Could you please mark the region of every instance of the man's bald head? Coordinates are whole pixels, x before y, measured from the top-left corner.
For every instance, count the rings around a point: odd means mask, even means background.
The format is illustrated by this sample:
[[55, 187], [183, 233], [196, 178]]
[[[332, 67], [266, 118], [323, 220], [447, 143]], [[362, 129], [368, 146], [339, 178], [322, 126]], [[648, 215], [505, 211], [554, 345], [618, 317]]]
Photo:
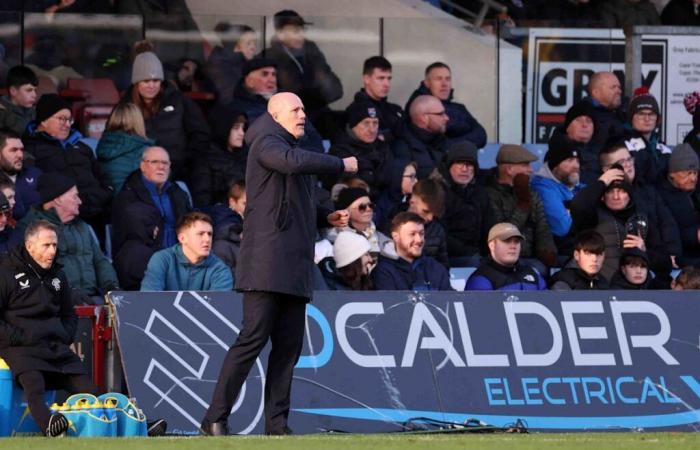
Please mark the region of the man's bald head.
[[621, 103], [621, 97], [622, 93], [620, 81], [614, 73], [603, 71], [601, 72], [597, 72], [591, 77], [588, 88], [590, 96], [597, 101], [603, 106], [609, 109], [615, 109], [619, 107]]
[[442, 103], [438, 98], [431, 95], [422, 95], [415, 98], [411, 104], [409, 113], [412, 123], [417, 127], [433, 133], [445, 133], [448, 118], [445, 112], [445, 109]]
[[303, 104], [300, 98], [295, 94], [288, 92], [282, 92], [272, 96], [268, 102], [267, 110], [274, 120], [282, 126], [288, 132], [298, 139], [304, 134], [305, 119], [306, 117]]

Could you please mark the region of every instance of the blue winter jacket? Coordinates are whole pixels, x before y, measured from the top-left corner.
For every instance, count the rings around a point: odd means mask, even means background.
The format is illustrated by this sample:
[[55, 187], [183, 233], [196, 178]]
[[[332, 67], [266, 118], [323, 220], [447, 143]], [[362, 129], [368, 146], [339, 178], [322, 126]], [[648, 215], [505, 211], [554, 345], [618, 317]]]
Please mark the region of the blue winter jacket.
[[233, 277], [227, 265], [212, 253], [205, 260], [197, 264], [190, 263], [184, 255], [181, 244], [177, 244], [173, 246], [154, 253], [149, 262], [141, 286], [141, 291], [172, 291], [187, 290], [206, 291], [210, 290], [221, 291], [231, 291], [233, 287]]
[[538, 170], [537, 174], [532, 177], [531, 186], [541, 197], [547, 222], [553, 235], [559, 237], [563, 237], [569, 234], [572, 224], [572, 219], [569, 210], [569, 203], [577, 192], [586, 186], [580, 183], [570, 189], [554, 177], [546, 163]]
[[381, 255], [378, 264], [371, 274], [375, 290], [403, 290], [422, 291], [453, 290], [449, 281], [449, 274], [446, 268], [432, 257], [423, 256], [411, 262], [402, 258], [392, 259]]

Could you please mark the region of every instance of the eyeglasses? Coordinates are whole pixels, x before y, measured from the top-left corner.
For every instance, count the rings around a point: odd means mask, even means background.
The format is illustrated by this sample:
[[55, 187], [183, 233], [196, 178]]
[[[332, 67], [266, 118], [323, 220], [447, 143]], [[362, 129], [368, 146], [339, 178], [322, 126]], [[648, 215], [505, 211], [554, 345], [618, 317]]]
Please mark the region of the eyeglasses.
[[74, 121], [74, 119], [70, 117], [59, 116], [57, 117], [53, 117], [62, 125], [73, 125]]
[[412, 181], [417, 179], [417, 175], [415, 174], [412, 174], [408, 175], [403, 175], [403, 178], [408, 178]]
[[147, 163], [150, 165], [156, 166], [157, 165], [161, 165], [166, 167], [170, 167], [171, 163], [170, 161], [158, 160], [143, 160], [143, 162]]
[[440, 112], [426, 112], [425, 114], [431, 115], [446, 116], [447, 114], [445, 110], [444, 110]]
[[374, 210], [375, 206], [375, 204], [373, 203], [363, 203], [359, 205], [358, 204], [357, 209], [361, 212], [365, 212], [367, 209]]

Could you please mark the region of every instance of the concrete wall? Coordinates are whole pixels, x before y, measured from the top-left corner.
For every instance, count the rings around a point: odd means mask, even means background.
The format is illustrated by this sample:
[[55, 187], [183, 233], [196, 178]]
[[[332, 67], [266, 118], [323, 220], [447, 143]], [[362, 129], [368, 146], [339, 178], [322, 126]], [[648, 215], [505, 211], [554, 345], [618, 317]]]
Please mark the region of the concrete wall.
[[519, 142], [521, 138], [521, 50], [501, 41], [501, 67], [508, 66], [508, 72], [501, 71], [506, 83], [501, 85], [500, 118], [498, 110], [498, 55], [496, 38], [490, 35], [481, 35], [469, 30], [466, 24], [420, 0], [323, 0], [259, 0], [255, 2], [222, 0], [188, 0], [189, 6], [201, 30], [212, 30], [215, 23], [223, 19], [231, 21], [243, 11], [248, 17], [239, 16], [238, 22], [247, 23], [258, 29], [259, 18], [251, 16], [267, 15], [268, 42], [273, 32], [271, 16], [280, 9], [294, 9], [314, 25], [307, 29], [307, 37], [317, 43], [326, 56], [329, 63], [344, 83], [344, 96], [331, 107], [344, 108], [351, 102], [354, 94], [361, 86], [361, 70], [364, 59], [380, 53], [381, 41], [380, 17], [384, 17], [384, 54], [394, 65], [394, 80], [389, 100], [403, 106], [412, 92], [423, 78], [425, 66], [435, 61], [442, 61], [451, 66], [456, 101], [463, 103], [485, 128], [491, 142], [497, 141], [497, 123], [500, 123], [500, 141]]

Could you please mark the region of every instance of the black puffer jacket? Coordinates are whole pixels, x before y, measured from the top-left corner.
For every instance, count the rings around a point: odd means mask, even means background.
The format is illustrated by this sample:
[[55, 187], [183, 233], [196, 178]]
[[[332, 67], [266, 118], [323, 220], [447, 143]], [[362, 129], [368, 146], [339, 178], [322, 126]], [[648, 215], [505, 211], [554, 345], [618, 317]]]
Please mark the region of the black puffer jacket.
[[[143, 183], [140, 171], [135, 171], [127, 179], [121, 191], [115, 199], [112, 213], [113, 235], [113, 263], [117, 273], [121, 287], [126, 290], [138, 290], [148, 262], [150, 258], [154, 253], [162, 248], [162, 238], [161, 234], [164, 228], [164, 219], [159, 209]], [[167, 191], [176, 220], [190, 210], [187, 194], [174, 183], [170, 183]]]
[[0, 264], [0, 356], [10, 367], [15, 378], [24, 372], [31, 370], [36, 370], [66, 374], [84, 374], [83, 364], [69, 346], [73, 341], [78, 322], [70, 297], [71, 288], [63, 272], [56, 263], [49, 269], [42, 269], [29, 255], [24, 246], [20, 246], [8, 256], [3, 258]]
[[494, 223], [493, 212], [490, 205], [488, 193], [485, 188], [477, 183], [476, 179], [466, 186], [454, 183], [446, 167], [440, 169], [444, 180], [445, 190], [445, 212], [441, 220], [447, 234], [447, 249], [450, 257], [470, 256], [479, 254], [484, 255], [488, 254], [486, 246], [488, 231]]
[[550, 278], [549, 287], [552, 290], [605, 290], [611, 288], [608, 280], [600, 274], [590, 276], [579, 267], [573, 259], [570, 263]]
[[447, 237], [445, 229], [437, 220], [433, 220], [425, 225], [425, 242], [423, 251], [423, 255], [432, 257], [449, 269], [449, 260], [447, 248]]
[[403, 129], [401, 133], [400, 138], [393, 142], [391, 146], [392, 152], [395, 159], [403, 161], [415, 161], [418, 166], [417, 173], [419, 179], [423, 179], [428, 178], [432, 171], [441, 164], [448, 150], [448, 142], [444, 134], [433, 134], [417, 127], [409, 122]]
[[[163, 88], [157, 114], [145, 120], [147, 137], [156, 140], [156, 145], [161, 146], [168, 151], [172, 165], [172, 179], [189, 181], [189, 168], [193, 162], [208, 150], [210, 143], [210, 129], [198, 105], [184, 95], [169, 83], [163, 83]], [[127, 90], [122, 99], [122, 103], [131, 102], [133, 85]]]
[[107, 184], [92, 150], [85, 144], [79, 141], [83, 136], [77, 131], [72, 131], [66, 140], [60, 141], [43, 132], [36, 131], [30, 126], [32, 130], [23, 139], [26, 163], [35, 165], [44, 173], [54, 172], [72, 178], [76, 182], [82, 204], [80, 208], [80, 217], [87, 221], [98, 216], [108, 210], [112, 197], [112, 190]]

